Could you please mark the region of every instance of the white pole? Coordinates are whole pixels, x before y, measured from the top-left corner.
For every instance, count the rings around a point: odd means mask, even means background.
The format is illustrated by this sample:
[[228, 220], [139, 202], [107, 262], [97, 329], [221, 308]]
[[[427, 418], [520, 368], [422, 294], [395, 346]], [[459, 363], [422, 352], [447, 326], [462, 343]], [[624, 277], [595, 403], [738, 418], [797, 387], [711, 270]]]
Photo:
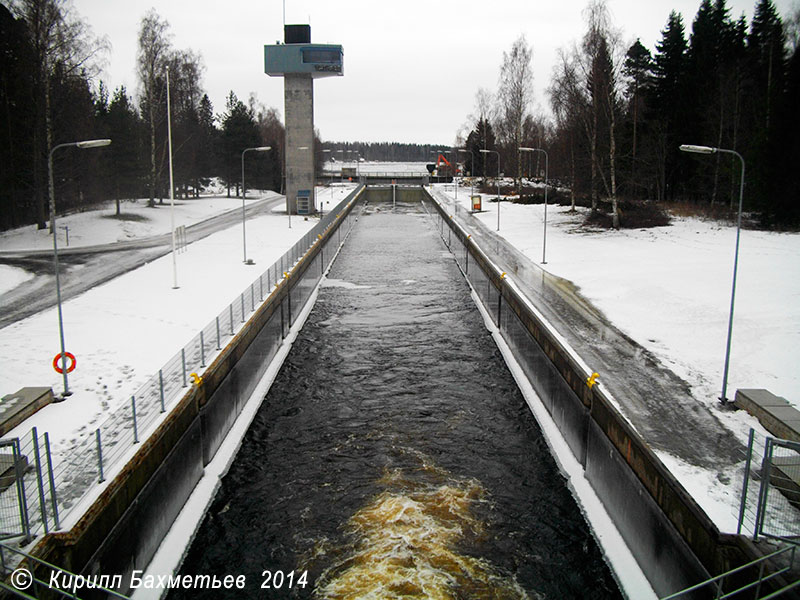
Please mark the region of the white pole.
[[176, 249], [175, 219], [174, 216], [174, 195], [173, 172], [173, 161], [172, 150], [171, 127], [170, 98], [169, 65], [166, 68], [167, 94], [167, 111], [168, 133], [169, 166], [170, 200], [170, 219], [172, 235], [173, 282], [173, 289], [178, 289]]

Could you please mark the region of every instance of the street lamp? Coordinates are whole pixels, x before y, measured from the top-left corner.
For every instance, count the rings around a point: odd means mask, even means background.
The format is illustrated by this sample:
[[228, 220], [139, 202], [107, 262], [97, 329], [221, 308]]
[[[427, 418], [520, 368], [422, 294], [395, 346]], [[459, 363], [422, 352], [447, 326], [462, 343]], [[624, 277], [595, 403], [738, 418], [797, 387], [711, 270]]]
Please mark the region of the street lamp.
[[737, 227], [730, 307], [728, 327], [725, 360], [721, 395], [720, 400], [722, 404], [726, 404], [728, 401], [726, 396], [729, 368], [733, 321], [738, 262], [744, 186], [745, 178], [745, 160], [739, 153], [733, 150], [705, 146], [691, 145], [681, 145], [680, 150], [686, 152], [700, 154], [709, 154], [722, 153], [731, 154], [737, 156], [741, 162], [741, 169], [740, 192], [737, 223]]
[[471, 156], [471, 190], [470, 203], [472, 200], [472, 196], [474, 196], [474, 172], [475, 166], [474, 155], [472, 151], [465, 148], [456, 148], [457, 152], [468, 152]]
[[493, 153], [497, 154], [498, 158], [498, 164], [497, 187], [497, 201], [498, 205], [497, 216], [497, 231], [501, 230], [500, 229], [500, 193], [499, 189], [500, 169], [500, 156], [498, 151], [484, 149], [480, 149], [480, 153], [486, 153], [484, 154]]
[[540, 152], [544, 153], [546, 161], [545, 172], [545, 187], [544, 210], [543, 248], [543, 253], [542, 264], [546, 264], [546, 243], [547, 221], [547, 208], [548, 188], [549, 182], [548, 178], [549, 164], [549, 158], [547, 153], [545, 150], [538, 148], [520, 147], [518, 150], [528, 152]]
[[49, 176], [49, 192], [51, 227], [53, 234], [54, 266], [56, 283], [57, 299], [57, 306], [59, 326], [61, 367], [64, 389], [62, 396], [66, 397], [71, 395], [68, 386], [68, 380], [67, 357], [65, 349], [65, 345], [59, 271], [56, 219], [54, 179], [53, 170], [53, 155], [55, 151], [61, 148], [73, 146], [83, 149], [102, 147], [111, 144], [111, 139], [96, 139], [59, 144], [52, 148], [49, 154], [48, 166]]
[[241, 156], [242, 172], [242, 211], [243, 233], [243, 244], [244, 264], [249, 265], [255, 264], [253, 260], [247, 258], [246, 246], [245, 207], [246, 190], [245, 183], [245, 176], [244, 163], [245, 153], [249, 151], [262, 152], [271, 150], [271, 146], [263, 146], [261, 147], [256, 147], [248, 148], [243, 151]]

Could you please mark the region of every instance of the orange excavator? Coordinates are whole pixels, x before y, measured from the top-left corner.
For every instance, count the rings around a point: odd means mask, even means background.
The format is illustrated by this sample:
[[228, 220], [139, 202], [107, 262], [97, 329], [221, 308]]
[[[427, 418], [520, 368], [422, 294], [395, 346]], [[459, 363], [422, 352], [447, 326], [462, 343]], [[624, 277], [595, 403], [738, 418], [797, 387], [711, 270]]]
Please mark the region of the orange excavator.
[[439, 177], [451, 177], [457, 175], [457, 165], [453, 166], [442, 154], [438, 154], [437, 161], [435, 164], [429, 164], [425, 166], [432, 175]]

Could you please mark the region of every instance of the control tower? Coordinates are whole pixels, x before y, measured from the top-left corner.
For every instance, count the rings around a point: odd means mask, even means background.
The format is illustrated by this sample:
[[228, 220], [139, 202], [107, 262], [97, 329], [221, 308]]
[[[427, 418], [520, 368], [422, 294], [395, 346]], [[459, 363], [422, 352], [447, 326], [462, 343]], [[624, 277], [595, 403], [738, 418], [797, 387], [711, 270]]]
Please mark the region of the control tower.
[[265, 74], [284, 77], [285, 125], [285, 166], [287, 210], [290, 214], [311, 214], [317, 211], [314, 193], [315, 174], [314, 155], [313, 78], [343, 75], [343, 51], [341, 45], [311, 44], [310, 25], [284, 25], [284, 44], [265, 45]]

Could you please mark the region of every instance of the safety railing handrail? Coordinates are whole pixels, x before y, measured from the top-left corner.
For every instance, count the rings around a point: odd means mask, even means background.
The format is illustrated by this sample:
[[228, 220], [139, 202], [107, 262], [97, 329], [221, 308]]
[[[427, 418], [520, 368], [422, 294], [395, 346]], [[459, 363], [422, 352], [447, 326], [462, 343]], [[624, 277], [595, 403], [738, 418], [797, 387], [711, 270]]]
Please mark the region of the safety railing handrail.
[[[4, 581], [0, 581], [0, 588], [21, 598], [37, 598], [25, 593], [25, 590], [32, 588], [36, 589], [38, 585], [69, 598], [78, 599], [77, 592], [77, 584], [72, 591], [63, 590], [59, 587], [53, 587], [52, 573], [56, 572], [68, 576], [70, 582], [77, 582], [81, 577], [85, 581], [85, 577], [76, 574], [1, 542], [0, 543], [0, 567], [2, 577], [5, 578], [11, 575], [11, 586]], [[114, 598], [128, 600], [129, 597], [92, 582], [91, 589], [105, 593]], [[36, 569], [31, 563], [47, 568], [51, 574], [50, 582], [36, 578]], [[22, 558], [12, 571], [6, 564], [5, 555], [6, 550]], [[23, 567], [19, 567], [23, 563], [27, 564]], [[54, 579], [58, 582], [59, 576]]]
[[[661, 600], [671, 600], [713, 584], [718, 584], [715, 598], [720, 599], [728, 598], [754, 587], [760, 587], [762, 583], [773, 579], [791, 570], [794, 561], [796, 546], [788, 546], [758, 558], [750, 562], [668, 596], [662, 597]], [[759, 576], [756, 580], [729, 592], [722, 593], [721, 584], [728, 576], [759, 566]], [[791, 554], [789, 565], [764, 575], [763, 564], [775, 558], [787, 552]], [[781, 594], [800, 585], [800, 578], [798, 580], [785, 586], [780, 589], [762, 597], [762, 600], [776, 597]]]

